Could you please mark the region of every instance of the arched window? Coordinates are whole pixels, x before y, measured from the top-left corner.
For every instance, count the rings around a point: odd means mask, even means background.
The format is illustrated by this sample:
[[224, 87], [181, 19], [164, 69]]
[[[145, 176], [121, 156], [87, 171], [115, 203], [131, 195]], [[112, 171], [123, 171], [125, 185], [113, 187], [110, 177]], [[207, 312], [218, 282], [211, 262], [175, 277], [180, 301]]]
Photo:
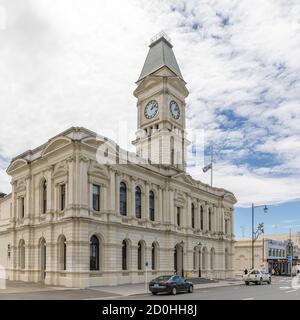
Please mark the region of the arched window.
[[45, 214], [47, 210], [47, 183], [45, 179], [42, 184], [42, 192], [41, 190], [42, 198], [42, 213]]
[[209, 222], [208, 220], [209, 224], [208, 222], [209, 226], [208, 227], [210, 232], [212, 229], [212, 213], [210, 207], [209, 209], [208, 218]]
[[195, 227], [195, 208], [193, 203], [192, 202], [191, 211], [191, 223], [193, 230]]
[[200, 208], [200, 229], [203, 230], [204, 226], [204, 211], [202, 205]]
[[157, 264], [158, 252], [158, 248], [156, 243], [154, 241], [152, 244], [151, 250], [152, 270], [157, 270]]
[[98, 238], [94, 235], [93, 235], [90, 240], [90, 269], [91, 271], [95, 271], [99, 270], [99, 242]]
[[58, 243], [58, 254], [59, 270], [66, 270], [66, 266], [67, 252], [66, 240], [65, 236], [60, 236]]
[[210, 266], [211, 270], [214, 270], [215, 253], [214, 247], [213, 249], [212, 247], [210, 254]]
[[155, 206], [154, 193], [155, 192], [151, 191], [149, 193], [149, 210], [150, 220], [153, 221], [155, 220]]
[[135, 212], [136, 218], [141, 218], [141, 190], [139, 186], [137, 186], [135, 190]]
[[126, 240], [123, 240], [122, 245], [122, 270], [128, 270], [128, 251], [127, 253], [128, 249], [127, 242]]
[[25, 269], [25, 242], [22, 238], [22, 240], [20, 240], [19, 245], [19, 265], [20, 269]]
[[121, 182], [120, 185], [120, 214], [126, 216], [127, 214], [127, 188], [125, 183], [123, 182]]

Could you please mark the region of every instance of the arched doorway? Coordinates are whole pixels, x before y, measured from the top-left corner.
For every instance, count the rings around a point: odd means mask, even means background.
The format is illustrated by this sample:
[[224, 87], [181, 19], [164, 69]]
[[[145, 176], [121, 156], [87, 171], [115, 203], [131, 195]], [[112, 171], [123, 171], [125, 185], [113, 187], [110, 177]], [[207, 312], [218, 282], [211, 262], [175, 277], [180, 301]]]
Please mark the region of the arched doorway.
[[46, 267], [47, 261], [46, 256], [47, 258], [46, 249], [46, 242], [44, 238], [43, 237], [40, 241], [39, 248], [39, 254], [40, 260], [39, 258], [40, 270], [40, 281], [44, 281], [46, 277]]
[[184, 243], [182, 242], [177, 244], [176, 244], [174, 248], [174, 272], [178, 275], [180, 275], [184, 277]]

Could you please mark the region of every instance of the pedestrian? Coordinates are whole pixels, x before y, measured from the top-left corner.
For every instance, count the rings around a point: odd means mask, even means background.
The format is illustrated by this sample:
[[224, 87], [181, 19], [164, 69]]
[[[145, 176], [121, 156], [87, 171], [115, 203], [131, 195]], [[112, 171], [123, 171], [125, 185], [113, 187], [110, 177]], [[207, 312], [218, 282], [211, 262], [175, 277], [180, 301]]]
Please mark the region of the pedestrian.
[[244, 274], [247, 275], [248, 273], [247, 267], [244, 271]]

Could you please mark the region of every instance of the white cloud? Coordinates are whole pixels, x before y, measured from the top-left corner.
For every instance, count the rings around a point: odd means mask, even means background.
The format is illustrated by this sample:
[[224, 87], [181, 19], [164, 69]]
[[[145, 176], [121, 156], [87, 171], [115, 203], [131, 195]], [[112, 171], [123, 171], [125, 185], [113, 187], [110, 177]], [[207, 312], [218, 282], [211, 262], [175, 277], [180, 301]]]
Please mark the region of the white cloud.
[[[116, 130], [120, 121], [127, 119], [129, 129], [136, 126], [136, 101], [132, 94], [146, 55], [149, 39], [163, 28], [171, 37], [177, 58], [190, 91], [187, 103], [188, 127], [204, 129], [206, 138], [214, 140], [223, 149], [216, 165], [215, 180], [216, 184], [236, 192], [241, 207], [253, 201], [260, 202], [281, 202], [300, 198], [300, 147], [300, 75], [300, 3], [296, 0], [252, 0], [213, 0], [165, 1], [157, 0], [127, 1], [91, 0], [84, 2], [77, 0], [0, 0], [0, 4], [6, 9], [6, 29], [0, 29], [0, 106], [1, 110], [0, 145], [0, 154], [3, 158], [0, 168], [0, 190], [9, 190], [9, 183], [4, 171], [8, 159], [26, 150], [37, 146], [68, 127], [76, 125], [87, 127], [100, 133]], [[208, 176], [200, 174], [201, 168], [190, 168], [200, 179], [208, 182]], [[275, 163], [263, 163], [262, 153], [271, 155]], [[254, 156], [260, 160], [257, 166], [248, 159]], [[123, 147], [130, 148], [131, 133]], [[223, 113], [230, 109], [236, 120]]]

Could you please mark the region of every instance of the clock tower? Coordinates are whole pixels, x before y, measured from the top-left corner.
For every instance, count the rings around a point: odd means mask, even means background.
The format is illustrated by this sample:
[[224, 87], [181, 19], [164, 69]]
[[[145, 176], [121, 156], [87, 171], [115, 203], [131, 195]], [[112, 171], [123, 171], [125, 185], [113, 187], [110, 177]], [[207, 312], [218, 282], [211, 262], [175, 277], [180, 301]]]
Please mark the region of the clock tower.
[[149, 47], [149, 51], [139, 78], [136, 83], [137, 87], [134, 92], [134, 96], [138, 99], [137, 104], [137, 109], [138, 113], [137, 122], [138, 130], [136, 134], [136, 140], [132, 141], [136, 147], [136, 151], [139, 156], [143, 158], [148, 159], [151, 164], [158, 165], [169, 166], [181, 171], [185, 171], [186, 155], [186, 148], [188, 144], [185, 131], [185, 99], [189, 93], [175, 57], [170, 40], [166, 34], [162, 32], [152, 39]]

